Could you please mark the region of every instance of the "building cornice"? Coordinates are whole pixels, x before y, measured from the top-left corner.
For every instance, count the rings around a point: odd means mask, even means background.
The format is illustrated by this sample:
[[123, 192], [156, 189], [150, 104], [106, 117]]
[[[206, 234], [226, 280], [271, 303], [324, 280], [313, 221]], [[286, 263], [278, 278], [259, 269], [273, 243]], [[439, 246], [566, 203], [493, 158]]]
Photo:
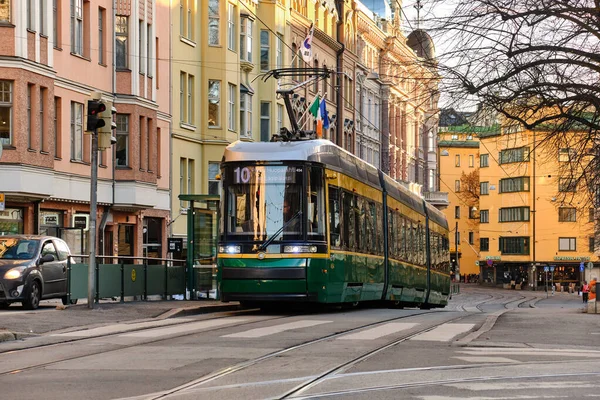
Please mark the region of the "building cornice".
[[56, 78], [56, 72], [54, 69], [43, 64], [36, 63], [29, 60], [18, 57], [4, 56], [0, 56], [0, 67], [7, 68], [17, 68], [54, 79]]

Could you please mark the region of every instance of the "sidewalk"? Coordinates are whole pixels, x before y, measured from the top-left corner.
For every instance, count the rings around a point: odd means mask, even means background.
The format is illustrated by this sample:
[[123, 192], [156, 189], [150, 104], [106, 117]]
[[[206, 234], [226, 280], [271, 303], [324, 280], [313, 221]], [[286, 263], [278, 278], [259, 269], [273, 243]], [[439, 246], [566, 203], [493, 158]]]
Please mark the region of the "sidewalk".
[[113, 302], [102, 302], [91, 309], [84, 303], [66, 307], [58, 300], [41, 301], [40, 308], [34, 311], [27, 311], [22, 309], [18, 303], [5, 310], [0, 311], [0, 342], [45, 334], [49, 332], [66, 332], [76, 330], [87, 329], [110, 324], [134, 321], [153, 321], [182, 316], [225, 311], [239, 310], [239, 303], [235, 302], [225, 303], [215, 300], [172, 300]]

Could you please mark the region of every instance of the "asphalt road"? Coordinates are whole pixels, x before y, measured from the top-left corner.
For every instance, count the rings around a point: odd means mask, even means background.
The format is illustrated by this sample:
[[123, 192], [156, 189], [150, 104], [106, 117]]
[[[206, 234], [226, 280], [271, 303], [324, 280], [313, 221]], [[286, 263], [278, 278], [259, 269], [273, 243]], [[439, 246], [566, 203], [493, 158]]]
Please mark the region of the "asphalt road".
[[[548, 298], [542, 293], [501, 290], [467, 286], [442, 310], [367, 308], [303, 312], [223, 312], [174, 318], [148, 318], [62, 328], [20, 341], [0, 343], [0, 379], [4, 398], [89, 399], [221, 399], [319, 398], [328, 399], [464, 399], [583, 398], [598, 396], [597, 383], [600, 378], [600, 314], [583, 314], [581, 300], [577, 295], [560, 293]], [[10, 318], [42, 319], [54, 314], [63, 318], [65, 311], [44, 310], [36, 314], [16, 314]]]

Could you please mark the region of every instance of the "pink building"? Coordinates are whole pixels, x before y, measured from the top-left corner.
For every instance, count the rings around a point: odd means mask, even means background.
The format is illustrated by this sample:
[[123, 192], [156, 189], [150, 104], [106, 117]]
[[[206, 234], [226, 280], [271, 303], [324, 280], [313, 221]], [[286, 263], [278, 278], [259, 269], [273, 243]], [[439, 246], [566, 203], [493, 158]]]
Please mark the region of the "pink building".
[[0, 140], [3, 150], [0, 160], [0, 192], [5, 195], [4, 209], [0, 206], [0, 233], [46, 233], [66, 238], [74, 253], [87, 252], [86, 230], [89, 219], [91, 139], [84, 130], [87, 101], [92, 92], [101, 92], [103, 102], [113, 102], [117, 110], [117, 143], [110, 149], [100, 152], [98, 174], [98, 220], [99, 254], [165, 257], [166, 253], [166, 229], [170, 213], [169, 170], [169, 132], [171, 120], [169, 110], [169, 2], [152, 0], [5, 0], [0, 3]]

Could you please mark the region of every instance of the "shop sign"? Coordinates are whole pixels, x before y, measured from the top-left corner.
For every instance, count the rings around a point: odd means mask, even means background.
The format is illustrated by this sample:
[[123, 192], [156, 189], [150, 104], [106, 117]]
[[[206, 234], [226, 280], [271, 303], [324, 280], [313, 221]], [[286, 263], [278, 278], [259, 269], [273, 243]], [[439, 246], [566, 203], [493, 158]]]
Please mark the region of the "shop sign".
[[[0, 193], [0, 211], [4, 211], [5, 209], [5, 197], [4, 193]], [[0, 146], [1, 148], [1, 144]]]
[[58, 225], [58, 215], [56, 214], [48, 214], [43, 216], [43, 225], [59, 226]]
[[553, 259], [556, 261], [590, 261], [590, 257], [588, 256], [555, 256]]
[[501, 257], [499, 256], [486, 256], [485, 260], [501, 261]]

